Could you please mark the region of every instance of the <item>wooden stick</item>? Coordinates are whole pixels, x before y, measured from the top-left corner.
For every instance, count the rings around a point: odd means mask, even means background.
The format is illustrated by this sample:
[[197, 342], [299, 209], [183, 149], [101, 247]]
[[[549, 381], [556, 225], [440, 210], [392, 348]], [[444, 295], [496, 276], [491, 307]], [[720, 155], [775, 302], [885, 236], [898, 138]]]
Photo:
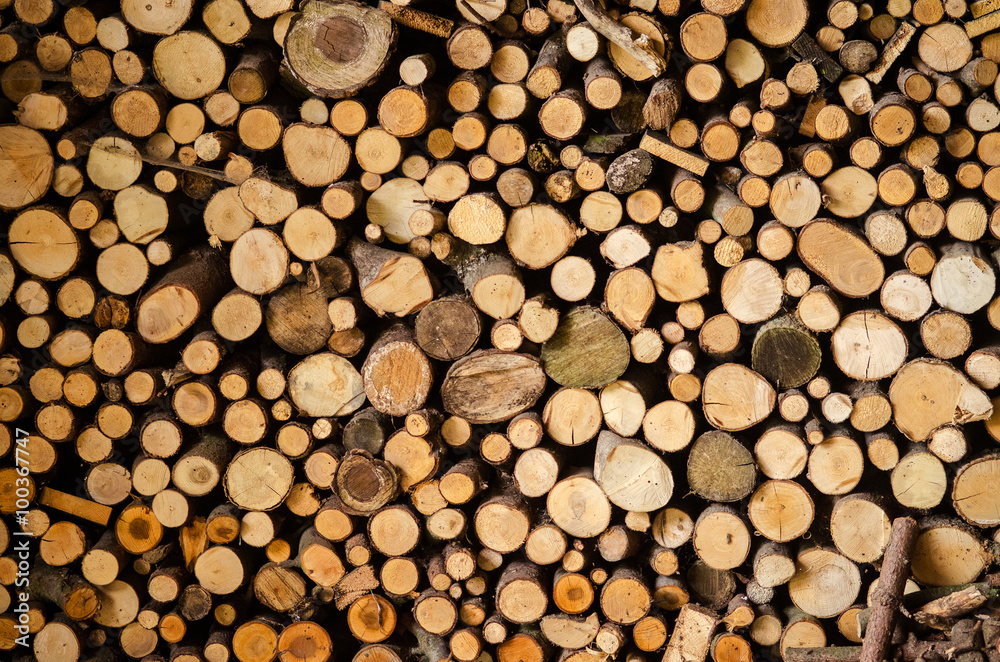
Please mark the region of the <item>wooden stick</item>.
[[813, 647], [801, 648], [791, 647], [784, 650], [784, 662], [857, 662], [861, 659], [862, 651], [862, 646], [825, 646], [823, 647]]
[[873, 597], [873, 610], [862, 646], [860, 662], [880, 662], [886, 658], [904, 588], [909, 572], [910, 561], [920, 528], [912, 517], [902, 517], [893, 521], [889, 543], [886, 549], [878, 587]]
[[108, 525], [112, 512], [112, 508], [108, 506], [99, 504], [92, 501], [46, 487], [42, 490], [38, 503], [64, 512], [68, 514], [86, 519], [100, 525]]

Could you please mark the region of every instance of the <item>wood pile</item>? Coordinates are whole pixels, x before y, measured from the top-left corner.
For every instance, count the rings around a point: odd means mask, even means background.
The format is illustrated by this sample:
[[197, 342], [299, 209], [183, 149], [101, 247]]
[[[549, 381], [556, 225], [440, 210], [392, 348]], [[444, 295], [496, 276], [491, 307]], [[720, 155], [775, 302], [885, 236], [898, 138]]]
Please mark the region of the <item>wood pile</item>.
[[1000, 541], [1000, 299], [996, 286], [1000, 240], [1000, 3], [996, 0], [829, 0], [548, 0], [371, 1], [295, 0], [0, 0], [0, 385], [0, 659], [48, 662], [327, 662], [685, 662], [946, 660], [1000, 662], [1000, 575], [991, 574]]

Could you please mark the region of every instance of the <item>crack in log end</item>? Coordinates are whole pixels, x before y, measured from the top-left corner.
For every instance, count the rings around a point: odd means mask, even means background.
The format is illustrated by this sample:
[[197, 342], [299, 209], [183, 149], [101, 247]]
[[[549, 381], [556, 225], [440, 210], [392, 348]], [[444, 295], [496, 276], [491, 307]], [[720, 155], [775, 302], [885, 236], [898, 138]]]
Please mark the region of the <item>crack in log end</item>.
[[366, 35], [364, 26], [353, 20], [339, 16], [324, 20], [317, 28], [315, 33], [314, 44], [326, 59], [338, 64], [346, 64], [357, 60], [363, 52], [366, 44]]

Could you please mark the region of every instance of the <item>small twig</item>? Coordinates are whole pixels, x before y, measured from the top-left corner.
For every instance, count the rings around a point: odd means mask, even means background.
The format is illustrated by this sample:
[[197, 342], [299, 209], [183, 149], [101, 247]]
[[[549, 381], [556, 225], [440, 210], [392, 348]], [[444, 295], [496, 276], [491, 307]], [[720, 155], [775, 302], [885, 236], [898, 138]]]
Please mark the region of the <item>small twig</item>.
[[231, 182], [224, 172], [198, 166], [190, 165], [186, 165], [177, 161], [156, 158], [145, 155], [140, 156], [142, 161], [151, 165], [192, 172], [221, 181]]

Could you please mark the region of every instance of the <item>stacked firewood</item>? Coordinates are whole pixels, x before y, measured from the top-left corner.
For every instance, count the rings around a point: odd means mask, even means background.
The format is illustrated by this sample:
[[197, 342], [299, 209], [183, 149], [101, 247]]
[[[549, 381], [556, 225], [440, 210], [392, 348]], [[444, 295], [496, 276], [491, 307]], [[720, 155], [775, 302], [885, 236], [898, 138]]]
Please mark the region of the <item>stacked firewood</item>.
[[5, 233], [0, 278], [0, 659], [172, 662], [443, 662], [742, 662], [774, 654], [788, 661], [999, 660], [1000, 619], [993, 566], [1000, 522], [1000, 298], [995, 288], [1000, 232], [1000, 1], [611, 0], [363, 2], [344, 0], [0, 1], [0, 215]]

